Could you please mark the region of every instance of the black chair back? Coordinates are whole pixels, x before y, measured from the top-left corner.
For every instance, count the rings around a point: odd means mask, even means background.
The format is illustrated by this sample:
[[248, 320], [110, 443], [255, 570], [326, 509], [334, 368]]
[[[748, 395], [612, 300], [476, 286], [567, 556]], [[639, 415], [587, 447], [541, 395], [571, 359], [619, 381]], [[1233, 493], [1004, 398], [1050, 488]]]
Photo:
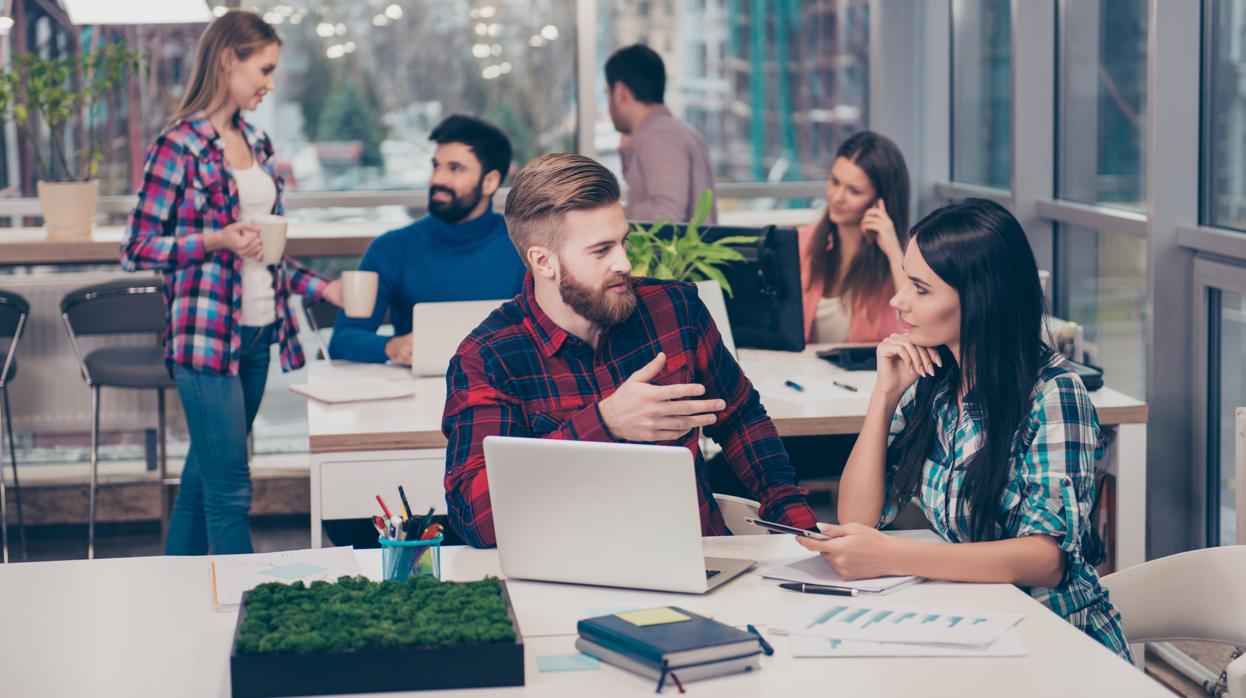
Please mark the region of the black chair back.
[[166, 321], [167, 308], [161, 282], [154, 280], [117, 280], [75, 289], [64, 297], [61, 304], [61, 309], [75, 335], [90, 335], [153, 332], [162, 332]]
[[23, 318], [29, 315], [29, 304], [22, 296], [11, 292], [0, 290], [0, 337], [10, 338], [16, 335]]

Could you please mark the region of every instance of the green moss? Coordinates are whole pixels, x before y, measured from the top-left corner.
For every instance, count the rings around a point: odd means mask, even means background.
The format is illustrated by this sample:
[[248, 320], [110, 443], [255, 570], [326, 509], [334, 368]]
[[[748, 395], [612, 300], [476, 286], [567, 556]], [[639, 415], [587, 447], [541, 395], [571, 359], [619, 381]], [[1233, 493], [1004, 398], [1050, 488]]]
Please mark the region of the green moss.
[[237, 643], [238, 654], [296, 653], [357, 650], [413, 646], [441, 647], [515, 642], [515, 636], [498, 580], [492, 577], [476, 582], [442, 582], [425, 575], [402, 581], [373, 582], [361, 576], [340, 578], [336, 583], [315, 582], [306, 587], [301, 581], [291, 584], [265, 583], [244, 594], [245, 615]]

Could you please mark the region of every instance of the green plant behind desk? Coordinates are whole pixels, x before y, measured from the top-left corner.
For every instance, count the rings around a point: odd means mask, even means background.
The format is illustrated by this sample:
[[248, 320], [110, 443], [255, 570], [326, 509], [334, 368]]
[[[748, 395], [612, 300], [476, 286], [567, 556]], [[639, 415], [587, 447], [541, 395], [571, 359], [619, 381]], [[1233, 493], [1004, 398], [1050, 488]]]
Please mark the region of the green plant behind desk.
[[[640, 224], [633, 224], [628, 240], [627, 251], [633, 275], [680, 281], [694, 282], [708, 280], [717, 281], [727, 295], [731, 295], [731, 288], [722, 270], [726, 264], [747, 261], [742, 254], [730, 246], [756, 243], [757, 236], [743, 235], [724, 237], [710, 242], [702, 238], [700, 230], [712, 207], [713, 192], [706, 188], [700, 195], [692, 218], [681, 232], [669, 218], [653, 223], [647, 228]], [[662, 232], [669, 227], [674, 231], [669, 237], [663, 237]]]

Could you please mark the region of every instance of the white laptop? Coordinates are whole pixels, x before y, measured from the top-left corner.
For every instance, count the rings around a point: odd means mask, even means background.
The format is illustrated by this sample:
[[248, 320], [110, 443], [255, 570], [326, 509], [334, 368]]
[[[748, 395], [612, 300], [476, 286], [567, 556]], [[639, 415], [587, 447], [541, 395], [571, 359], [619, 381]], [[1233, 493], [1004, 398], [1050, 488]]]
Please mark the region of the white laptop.
[[419, 377], [443, 376], [447, 373], [449, 363], [462, 341], [496, 309], [504, 303], [505, 299], [476, 301], [415, 303], [412, 312], [412, 372]]
[[704, 557], [692, 452], [679, 447], [488, 436], [483, 442], [493, 519], [502, 573], [510, 578], [693, 593], [705, 593], [751, 568], [755, 561]]

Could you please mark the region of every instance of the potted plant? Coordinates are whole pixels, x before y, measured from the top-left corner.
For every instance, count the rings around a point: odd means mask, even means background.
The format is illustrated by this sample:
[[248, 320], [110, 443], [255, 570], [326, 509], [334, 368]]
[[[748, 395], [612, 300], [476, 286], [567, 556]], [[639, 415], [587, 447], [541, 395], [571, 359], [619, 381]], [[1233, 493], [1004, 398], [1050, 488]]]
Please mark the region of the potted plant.
[[[0, 114], [8, 115], [10, 111], [22, 134], [32, 144], [38, 169], [37, 191], [49, 239], [76, 239], [89, 237], [98, 197], [97, 169], [103, 153], [99, 138], [93, 125], [100, 115], [101, 103], [130, 72], [138, 73], [143, 62], [141, 54], [121, 41], [104, 45], [92, 52], [47, 58], [37, 53], [12, 55], [9, 67], [0, 73]], [[66, 144], [76, 124], [83, 140], [75, 149]], [[40, 123], [47, 129], [46, 150], [36, 130]]]
[[[632, 265], [633, 275], [697, 283], [699, 288], [706, 282], [715, 282], [727, 296], [731, 296], [731, 287], [720, 267], [735, 262], [745, 262], [746, 258], [730, 246], [756, 243], [757, 236], [727, 236], [711, 241], [701, 238], [700, 229], [712, 206], [713, 192], [706, 188], [700, 195], [692, 218], [681, 232], [668, 218], [652, 224], [647, 228], [639, 223], [633, 224], [628, 241], [628, 258]], [[673, 232], [667, 236], [662, 234], [668, 226]]]

